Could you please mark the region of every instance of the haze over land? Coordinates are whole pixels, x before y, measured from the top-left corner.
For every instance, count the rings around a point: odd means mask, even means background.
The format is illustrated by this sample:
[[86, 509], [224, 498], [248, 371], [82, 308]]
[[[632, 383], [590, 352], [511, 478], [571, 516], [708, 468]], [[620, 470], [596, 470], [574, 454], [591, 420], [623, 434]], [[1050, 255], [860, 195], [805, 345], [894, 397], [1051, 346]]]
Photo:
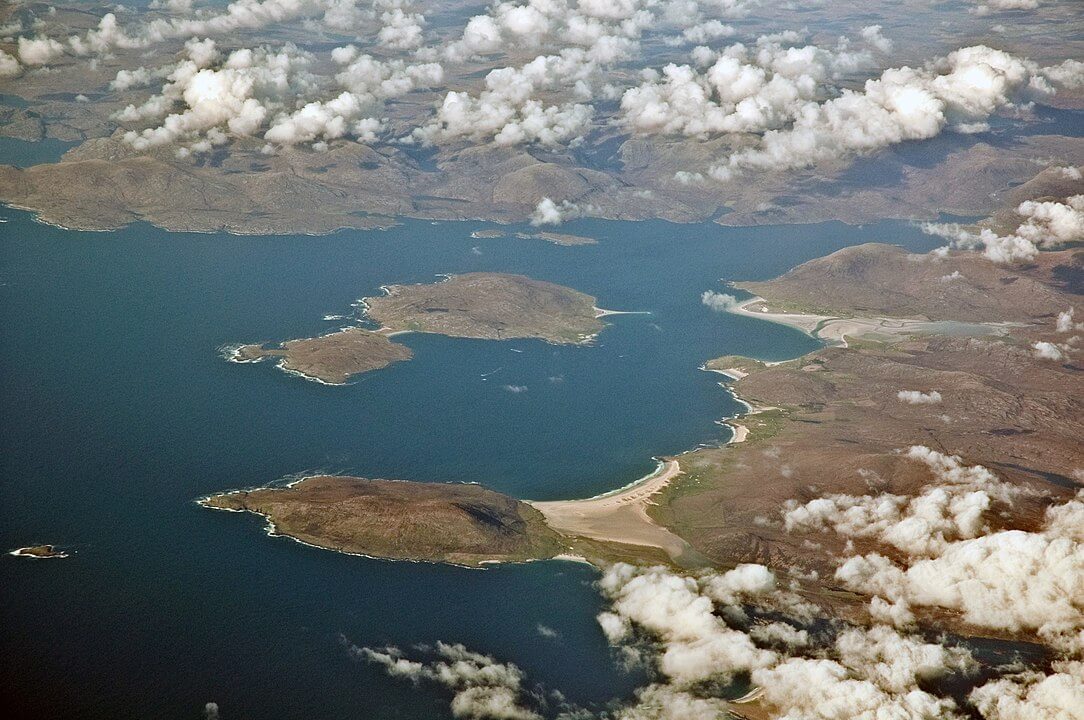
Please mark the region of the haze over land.
[[[1080, 720], [1084, 715], [1084, 182], [1084, 8], [1075, 0], [889, 0], [873, 3], [766, 0], [509, 0], [488, 4], [415, 0], [155, 0], [144, 7], [10, 2], [0, 10], [0, 201], [63, 229], [112, 230], [143, 222], [168, 230], [270, 235], [297, 248], [298, 281], [315, 297], [329, 290], [303, 267], [307, 236], [389, 228], [406, 218], [502, 223], [472, 231], [468, 259], [426, 246], [448, 266], [443, 281], [379, 279], [333, 332], [312, 333], [312, 316], [275, 325], [238, 313], [228, 330], [280, 340], [223, 348], [236, 363], [272, 359], [285, 371], [334, 386], [392, 375], [439, 346], [408, 347], [402, 333], [437, 335], [449, 364], [468, 342], [526, 341], [514, 353], [594, 352], [614, 332], [596, 288], [547, 281], [589, 259], [606, 220], [661, 220], [719, 226], [783, 226], [799, 247], [812, 223], [905, 220], [942, 247], [913, 253], [876, 236], [778, 273], [712, 284], [686, 294], [699, 312], [753, 329], [786, 324], [825, 346], [784, 362], [735, 355], [726, 336], [698, 363], [749, 409], [723, 422], [723, 441], [660, 457], [657, 472], [595, 498], [539, 501], [461, 482], [464, 464], [425, 468], [426, 477], [352, 471], [357, 456], [324, 450], [323, 468], [283, 483], [247, 470], [258, 458], [236, 457], [214, 477], [202, 507], [261, 515], [269, 533], [352, 555], [479, 567], [563, 558], [590, 562], [601, 604], [591, 631], [610, 645], [609, 664], [625, 669], [630, 688], [585, 706], [538, 684], [509, 658], [486, 654], [423, 617], [354, 642], [339, 629], [335, 653], [437, 692], [451, 717], [499, 720], [917, 719]], [[681, 274], [660, 251], [644, 299], [642, 332], [667, 332], [651, 315]], [[20, 563], [47, 572], [74, 567], [92, 554], [34, 534], [12, 555], [69, 558], [63, 563]], [[471, 410], [464, 404], [400, 429], [419, 453]], [[547, 251], [513, 270], [483, 260], [492, 243], [535, 243]], [[577, 432], [572, 402], [566, 418], [532, 417], [515, 429], [529, 441]], [[287, 392], [343, 404], [373, 400], [348, 388], [293, 383]], [[690, 397], [637, 397], [623, 412], [668, 416]], [[72, 249], [58, 242], [10, 278], [20, 283]], [[20, 411], [82, 417], [76, 399], [55, 406], [32, 399]], [[538, 391], [501, 376], [502, 398], [528, 400]], [[402, 716], [391, 693], [378, 692], [378, 717]], [[602, 384], [588, 377], [577, 389], [601, 403]], [[490, 405], [492, 426], [522, 417]], [[350, 598], [355, 616], [374, 611], [366, 598]], [[560, 643], [559, 633], [539, 622], [538, 637]], [[152, 303], [161, 288], [149, 288], [132, 302]], [[373, 404], [363, 422], [388, 423]], [[626, 361], [649, 365], [660, 360], [646, 352]], [[84, 297], [93, 304], [130, 287]], [[186, 400], [158, 411], [186, 413]]]
[[717, 0], [498, 3], [480, 13], [456, 5], [342, 0], [240, 0], [228, 6], [159, 3], [146, 10], [12, 3], [4, 9], [0, 88], [34, 103], [5, 108], [1, 133], [25, 139], [55, 138], [75, 143], [61, 161], [0, 173], [0, 197], [67, 226], [107, 228], [142, 219], [175, 229], [326, 232], [340, 226], [371, 227], [397, 216], [522, 220], [550, 226], [578, 216], [768, 223], [983, 214], [996, 206], [996, 197], [1033, 175], [1038, 163], [1080, 164], [1084, 150], [1071, 126], [1079, 126], [1082, 42], [1069, 30], [1080, 22], [1076, 3], [1052, 0], [1022, 10], [966, 1], [938, 4], [916, 0], [879, 4], [874, 12], [860, 13], [833, 3], [787, 3]]

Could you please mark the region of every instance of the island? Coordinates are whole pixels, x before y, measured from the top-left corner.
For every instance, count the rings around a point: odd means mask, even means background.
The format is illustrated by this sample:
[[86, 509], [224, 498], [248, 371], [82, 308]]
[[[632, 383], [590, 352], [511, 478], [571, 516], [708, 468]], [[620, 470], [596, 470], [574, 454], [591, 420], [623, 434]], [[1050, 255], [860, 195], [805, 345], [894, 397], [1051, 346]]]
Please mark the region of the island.
[[258, 362], [268, 358], [278, 358], [280, 369], [327, 384], [336, 385], [343, 384], [353, 375], [383, 368], [400, 361], [410, 360], [413, 352], [406, 346], [390, 341], [384, 334], [373, 332], [357, 327], [349, 327], [333, 333], [312, 338], [292, 340], [283, 343], [278, 347], [269, 348], [259, 344], [243, 345], [230, 350], [230, 360], [241, 363]]
[[69, 557], [67, 553], [57, 549], [54, 545], [48, 544], [37, 545], [24, 547], [13, 550], [9, 554], [16, 557], [23, 557], [37, 559], [60, 559]]
[[234, 491], [211, 496], [199, 501], [205, 507], [223, 510], [252, 512], [268, 519], [270, 534], [287, 536], [313, 546], [349, 553], [390, 559], [443, 562], [472, 567], [491, 562], [517, 562], [555, 557], [565, 549], [557, 534], [546, 525], [540, 512], [527, 504], [475, 484], [429, 483], [333, 476], [308, 477], [287, 487]]
[[405, 332], [435, 333], [455, 337], [498, 340], [533, 338], [556, 344], [587, 344], [605, 327], [600, 318], [617, 313], [596, 308], [596, 298], [567, 287], [519, 275], [495, 273], [472, 273], [449, 276], [437, 283], [387, 286], [384, 296], [363, 298], [359, 303], [364, 317], [382, 325], [376, 331], [353, 325], [318, 337], [288, 340], [275, 347], [260, 343], [225, 346], [221, 352], [227, 360], [237, 363], [253, 363], [275, 358], [280, 370], [328, 385], [343, 385], [354, 375], [380, 369], [414, 357], [410, 348], [389, 338]]
[[[593, 245], [598, 241], [590, 237], [566, 233], [560, 233], [549, 231], [541, 231], [532, 233], [524, 232], [516, 232], [513, 236], [519, 239], [536, 239], [563, 246]], [[499, 239], [511, 237], [508, 233], [500, 229], [483, 229], [471, 232], [471, 238], [482, 239]]]
[[603, 328], [594, 297], [567, 287], [514, 274], [490, 273], [470, 273], [450, 276], [438, 283], [386, 286], [384, 296], [365, 298], [363, 302], [367, 316], [392, 332], [404, 331], [434, 333], [455, 337], [503, 340], [517, 338], [537, 338], [556, 344], [577, 344], [589, 341]]

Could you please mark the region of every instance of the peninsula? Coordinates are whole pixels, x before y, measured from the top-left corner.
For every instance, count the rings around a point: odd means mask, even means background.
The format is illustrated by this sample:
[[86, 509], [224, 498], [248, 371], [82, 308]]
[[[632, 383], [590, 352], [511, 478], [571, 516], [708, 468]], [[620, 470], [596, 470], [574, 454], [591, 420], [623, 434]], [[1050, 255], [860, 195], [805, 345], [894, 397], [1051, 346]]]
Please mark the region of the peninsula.
[[556, 533], [547, 527], [540, 512], [527, 504], [478, 485], [411, 482], [332, 476], [308, 477], [285, 488], [265, 488], [229, 492], [204, 498], [199, 504], [214, 509], [251, 512], [267, 518], [271, 535], [283, 535], [314, 546], [348, 553], [392, 559], [444, 562], [470, 566], [493, 562], [513, 562], [554, 557], [564, 549]]

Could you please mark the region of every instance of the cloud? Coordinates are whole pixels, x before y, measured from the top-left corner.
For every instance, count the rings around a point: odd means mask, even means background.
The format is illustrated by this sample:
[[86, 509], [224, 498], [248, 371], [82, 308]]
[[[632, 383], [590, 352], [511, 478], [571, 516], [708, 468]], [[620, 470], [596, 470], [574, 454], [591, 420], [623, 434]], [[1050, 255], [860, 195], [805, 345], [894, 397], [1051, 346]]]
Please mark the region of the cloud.
[[192, 10], [193, 0], [153, 0], [148, 6], [150, 9], [165, 10], [176, 13], [186, 13]]
[[378, 33], [377, 39], [380, 45], [387, 48], [399, 50], [407, 50], [419, 47], [423, 41], [423, 29], [425, 25], [425, 19], [423, 15], [418, 13], [408, 13], [399, 7], [395, 7], [382, 13], [381, 18], [383, 26]]
[[1081, 710], [1084, 706], [1084, 683], [1080, 682], [1084, 674], [1084, 663], [1077, 661], [1062, 661], [1054, 663], [1053, 672], [1047, 675], [1034, 672], [1023, 673], [1014, 677], [997, 679], [971, 691], [969, 698], [986, 720], [1029, 720], [1043, 718], [1053, 720], [1075, 720], [1081, 716]]
[[1049, 644], [1078, 652], [1084, 650], [1084, 549], [1077, 524], [1084, 518], [1084, 503], [1079, 499], [1048, 509], [1044, 528], [1039, 532], [1005, 530], [941, 544], [930, 557], [901, 564], [875, 553], [848, 558], [839, 568], [835, 577], [850, 589], [913, 606], [933, 606], [961, 611], [963, 621], [985, 627], [1010, 631], [1034, 630]]
[[18, 75], [22, 70], [20, 63], [15, 57], [0, 49], [0, 77], [13, 77]]
[[915, 720], [940, 720], [953, 715], [954, 702], [950, 699], [938, 698], [915, 687], [904, 693], [892, 693], [867, 680], [854, 678], [848, 668], [835, 661], [824, 659], [791, 658], [773, 667], [755, 670], [751, 676], [754, 683], [763, 689], [763, 699], [780, 712], [780, 716], [799, 718], [806, 720], [837, 720], [841, 718], [862, 718], [897, 717]]
[[694, 578], [676, 576], [661, 568], [640, 569], [619, 564], [606, 573], [600, 582], [600, 587], [613, 604], [613, 611], [600, 617], [600, 622], [612, 643], [630, 637], [634, 626], [660, 639], [663, 647], [657, 663], [659, 671], [679, 685], [697, 683], [711, 678], [728, 679], [736, 673], [771, 665], [777, 657], [774, 652], [759, 648], [742, 632], [730, 628], [714, 613], [715, 605]]
[[805, 503], [789, 500], [784, 503], [782, 512], [785, 529], [789, 532], [810, 532], [830, 530], [843, 536], [874, 538], [913, 557], [929, 556], [943, 551], [955, 540], [977, 537], [985, 529], [984, 514], [994, 500], [1009, 502], [1018, 491], [1002, 482], [982, 466], [965, 467], [958, 457], [945, 455], [921, 446], [913, 446], [906, 457], [927, 464], [937, 482], [928, 486], [919, 495], [911, 497], [885, 493], [859, 496], [838, 494], [818, 498]]
[[492, 70], [485, 77], [485, 89], [476, 95], [461, 91], [449, 91], [439, 106], [435, 118], [412, 133], [409, 139], [427, 145], [436, 144], [460, 138], [479, 140], [492, 139], [495, 144], [505, 146], [526, 143], [554, 145], [577, 142], [588, 130], [595, 111], [589, 104], [569, 101], [549, 105], [536, 97], [542, 91], [570, 87], [580, 98], [589, 99], [594, 95], [590, 85], [599, 68], [581, 49], [572, 48], [555, 55], [539, 56], [520, 68], [507, 67]]
[[841, 38], [834, 49], [814, 46], [790, 47], [778, 38], [766, 36], [758, 39], [755, 48], [736, 43], [715, 54], [709, 51], [693, 53], [702, 64], [713, 63], [702, 72], [688, 65], [669, 64], [658, 74], [652, 71], [640, 86], [626, 90], [621, 99], [622, 118], [631, 128], [640, 133], [679, 134], [700, 137], [717, 134], [759, 132], [784, 126], [793, 121], [808, 104], [825, 92], [831, 79], [872, 63], [872, 57], [865, 51], [854, 52], [846, 39]]
[[506, 391], [513, 394], [520, 394], [524, 393], [528, 391], [528, 387], [524, 385], [517, 385], [507, 384], [501, 387]]
[[64, 53], [64, 46], [56, 40], [43, 36], [34, 37], [19, 37], [17, 45], [17, 51], [19, 59], [23, 64], [30, 66], [47, 65]]
[[[843, 718], [908, 718], [912, 720], [957, 720], [964, 716], [953, 699], [938, 695], [942, 677], [971, 675], [978, 666], [966, 647], [901, 631], [874, 616], [872, 625], [837, 622], [812, 624], [812, 611], [797, 594], [781, 585], [774, 572], [759, 564], [744, 564], [726, 572], [708, 570], [686, 575], [664, 567], [638, 567], [618, 562], [605, 570], [597, 585], [610, 606], [597, 617], [606, 638], [627, 657], [646, 661], [653, 681], [636, 691], [633, 701], [599, 715], [565, 707], [561, 717], [612, 717], [618, 720], [712, 720], [742, 709], [721, 695], [731, 678], [748, 674], [764, 716], [824, 720]], [[352, 648], [354, 656], [382, 665], [391, 676], [440, 684], [453, 692], [452, 711], [458, 717], [534, 720], [548, 714], [541, 691], [524, 691], [525, 678], [519, 668], [456, 645], [438, 644], [435, 650], [421, 649], [428, 658], [413, 660], [397, 649]], [[1034, 717], [1073, 718], [1055, 713], [1079, 706], [1079, 661], [1056, 660], [1050, 673], [1026, 672], [986, 681], [970, 693], [970, 700], [986, 720], [1021, 720]], [[920, 448], [914, 458], [928, 463], [939, 481], [961, 483], [984, 481], [987, 471], [965, 467], [955, 458]], [[1056, 534], [1067, 528], [1084, 535], [1084, 503], [1076, 502], [1048, 512], [1047, 532]]]
[[948, 248], [973, 249], [982, 248], [984, 256], [995, 262], [1004, 264], [1034, 260], [1041, 250], [1058, 248], [1066, 244], [1084, 240], [1084, 195], [1073, 195], [1062, 201], [1027, 201], [1020, 204], [1014, 212], [1022, 219], [1016, 230], [1002, 237], [987, 227], [976, 233], [957, 224], [926, 223], [921, 226], [924, 232], [951, 240]]
[[321, 143], [348, 135], [362, 142], [373, 141], [383, 125], [379, 117], [385, 100], [443, 81], [443, 69], [436, 63], [408, 64], [401, 60], [380, 61], [349, 46], [334, 49], [332, 59], [342, 67], [334, 79], [341, 89], [327, 100], [313, 97], [322, 94], [325, 81], [308, 70], [316, 58], [289, 43], [276, 50], [268, 47], [238, 49], [221, 62], [213, 41], [191, 39], [185, 44], [188, 58], [155, 74], [142, 68], [126, 73], [119, 73], [112, 86], [121, 90], [165, 72], [168, 80], [160, 92], [140, 105], [130, 105], [113, 116], [121, 122], [136, 123], [163, 118], [157, 126], [125, 132], [124, 139], [138, 151], [173, 143], [192, 143], [180, 153], [226, 143], [230, 137], [261, 137], [275, 144]]
[[529, 0], [525, 3], [499, 2], [491, 6], [487, 14], [475, 16], [469, 19], [460, 38], [447, 46], [443, 52], [447, 59], [459, 62], [515, 48], [538, 48], [555, 41], [566, 47], [582, 48], [594, 61], [609, 62], [630, 58], [643, 31], [659, 20], [654, 12], [655, 0], [581, 0], [575, 4], [562, 0]]
[[[613, 607], [598, 618], [611, 643], [630, 643], [640, 634], [654, 641], [655, 663], [663, 678], [638, 691], [634, 704], [617, 712], [621, 720], [710, 720], [741, 710], [711, 692], [738, 672], [749, 673], [766, 716], [813, 719], [905, 717], [938, 720], [957, 717], [955, 703], [919, 688], [948, 674], [970, 672], [975, 663], [966, 649], [932, 643], [883, 625], [847, 626], [816, 636], [780, 620], [748, 622], [749, 609], [778, 618], [780, 610], [772, 605], [786, 597], [771, 571], [761, 565], [743, 565], [727, 573], [708, 571], [687, 577], [663, 568], [637, 568], [618, 564], [605, 573], [599, 585]], [[780, 653], [761, 646], [768, 644], [781, 649]]]
[[709, 697], [700, 697], [690, 692], [678, 689], [669, 685], [653, 684], [636, 691], [636, 703], [617, 712], [617, 720], [716, 720], [727, 717], [728, 703], [721, 699]]
[[737, 152], [711, 169], [712, 176], [724, 181], [745, 170], [783, 170], [801, 168], [842, 156], [866, 154], [904, 141], [933, 138], [952, 124], [983, 121], [999, 108], [1008, 105], [1038, 72], [1038, 68], [1007, 53], [984, 46], [973, 46], [958, 50], [921, 68], [902, 67], [886, 70], [879, 78], [868, 80], [861, 91], [845, 89], [836, 97], [822, 102], [806, 98], [795, 108], [788, 108], [789, 127], [765, 131], [758, 146]]
[[114, 13], [108, 13], [101, 18], [97, 27], [88, 31], [82, 36], [74, 35], [68, 38], [69, 47], [78, 55], [109, 52], [115, 49], [141, 49], [172, 39], [183, 39], [198, 36], [220, 36], [243, 30], [253, 30], [306, 17], [322, 16], [326, 25], [342, 30], [358, 27], [358, 21], [372, 17], [371, 9], [362, 10], [356, 7], [355, 0], [235, 0], [221, 10], [201, 13], [179, 12], [174, 17], [158, 18], [126, 28], [121, 26]]
[[541, 636], [548, 639], [557, 639], [560, 635], [557, 631], [550, 627], [540, 623], [536, 627], [537, 632]]
[[343, 640], [345, 645], [353, 657], [383, 666], [389, 675], [418, 682], [423, 680], [443, 686], [453, 691], [451, 707], [454, 717], [476, 720], [541, 720], [541, 715], [527, 704], [537, 704], [539, 699], [523, 690], [523, 672], [513, 664], [497, 662], [494, 658], [470, 651], [460, 644], [438, 643], [429, 654], [432, 658], [425, 662], [407, 659], [401, 650], [393, 647], [381, 649], [359, 648]]
[[1041, 68], [1041, 74], [1044, 79], [1056, 85], [1071, 89], [1078, 88], [1084, 86], [1084, 61], [1073, 59], [1068, 59], [1057, 65]]
[[942, 395], [937, 391], [932, 391], [928, 393], [912, 390], [902, 390], [897, 393], [897, 398], [902, 402], [913, 405], [934, 404], [942, 402]]
[[535, 226], [552, 225], [558, 225], [566, 221], [578, 218], [596, 210], [593, 205], [582, 205], [566, 200], [557, 203], [548, 197], [544, 197], [536, 206], [530, 217], [530, 223]]
[[862, 38], [873, 47], [882, 53], [886, 54], [891, 52], [893, 48], [893, 42], [882, 34], [882, 26], [878, 25], [872, 25], [863, 28], [860, 33]]
[[443, 81], [443, 69], [438, 63], [408, 64], [400, 60], [379, 61], [367, 54], [359, 54], [353, 45], [333, 50], [333, 59], [344, 67], [335, 77], [337, 83], [346, 89], [333, 99], [312, 101], [292, 113], [283, 113], [274, 119], [264, 138], [271, 142], [286, 145], [330, 140], [350, 135], [361, 142], [372, 142], [383, 127], [382, 121], [374, 115], [381, 111], [383, 100], [400, 96], [422, 87], [430, 87]]
[[738, 305], [738, 301], [736, 297], [732, 295], [708, 290], [702, 293], [701, 298], [702, 304], [717, 312], [726, 312], [732, 309]]
[[119, 70], [114, 80], [109, 83], [110, 90], [122, 92], [134, 88], [148, 86], [158, 77], [158, 73], [141, 66], [131, 70], [124, 69]]
[[[243, 49], [232, 52], [218, 68], [204, 67], [198, 61], [206, 61], [210, 55], [202, 44], [190, 47], [190, 56], [175, 67], [159, 95], [153, 96], [140, 106], [129, 105], [115, 116], [123, 122], [135, 122], [156, 119], [167, 113], [160, 125], [139, 131], [127, 131], [124, 140], [139, 150], [181, 141], [194, 141], [207, 138], [218, 144], [226, 141], [226, 132], [238, 136], [251, 136], [259, 131], [272, 108], [295, 96], [311, 81], [305, 70], [312, 57], [290, 44], [275, 52], [269, 48]], [[170, 112], [179, 103], [184, 109]]]
[[1056, 331], [1060, 333], [1067, 333], [1079, 330], [1084, 329], [1084, 323], [1075, 323], [1074, 318], [1075, 308], [1071, 307], [1067, 310], [1059, 313], [1056, 322]]
[[1040, 0], [981, 0], [973, 10], [974, 14], [985, 15], [995, 12], [1019, 10], [1032, 10], [1038, 8], [1040, 4]]
[[364, 116], [370, 108], [364, 97], [345, 91], [332, 100], [311, 102], [295, 112], [283, 115], [276, 119], [264, 135], [265, 140], [282, 145], [289, 145], [341, 138], [349, 133], [361, 141], [372, 141], [383, 125], [378, 118]]
[[1033, 344], [1033, 348], [1035, 356], [1043, 360], [1062, 361], [1065, 359], [1065, 355], [1060, 347], [1053, 343], [1046, 341], [1038, 341]]
[[[602, 82], [603, 71], [635, 57], [642, 34], [647, 28], [680, 25], [684, 33], [681, 42], [703, 42], [732, 33], [733, 29], [701, 13], [701, 5], [712, 15], [738, 15], [749, 3], [712, 0], [702, 3], [691, 0], [682, 3], [678, 13], [673, 3], [658, 3], [654, 0], [583, 0], [573, 3], [562, 0], [530, 0], [524, 3], [498, 2], [485, 14], [470, 18], [460, 38], [444, 48], [443, 57], [456, 63], [514, 49], [518, 51], [554, 46], [560, 50], [538, 56], [524, 66], [493, 69], [486, 77], [486, 88], [476, 95], [461, 91], [448, 92], [437, 111], [437, 119], [412, 133], [412, 140], [430, 145], [458, 138], [489, 139], [500, 145], [531, 143], [554, 145], [579, 142], [587, 131], [594, 116], [593, 99], [616, 98], [619, 91], [610, 83]], [[572, 98], [550, 99], [555, 91], [571, 92]]]
[[710, 19], [689, 26], [683, 29], [681, 34], [665, 40], [665, 44], [675, 46], [686, 44], [694, 44], [702, 45], [712, 40], [734, 35], [736, 31], [732, 26], [723, 23], [717, 19]]

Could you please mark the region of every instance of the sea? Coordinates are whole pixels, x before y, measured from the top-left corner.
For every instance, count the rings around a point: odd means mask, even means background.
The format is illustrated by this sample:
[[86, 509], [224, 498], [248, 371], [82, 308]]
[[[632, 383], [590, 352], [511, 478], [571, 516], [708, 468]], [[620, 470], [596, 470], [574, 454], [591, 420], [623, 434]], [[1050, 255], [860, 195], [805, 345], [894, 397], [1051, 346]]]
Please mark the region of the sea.
[[[577, 498], [613, 490], [654, 470], [656, 457], [727, 441], [731, 431], [718, 423], [742, 408], [702, 363], [726, 353], [780, 361], [814, 350], [818, 342], [790, 328], [712, 310], [701, 301], [704, 291], [729, 292], [727, 281], [765, 279], [846, 246], [878, 240], [925, 252], [938, 243], [907, 221], [730, 228], [718, 225], [576, 220], [558, 230], [596, 238], [597, 244], [566, 248], [534, 239], [470, 237], [489, 223], [404, 220], [390, 230], [346, 230], [319, 237], [173, 233], [141, 223], [113, 232], [79, 232], [38, 223], [28, 212], [0, 209], [0, 550], [52, 542], [71, 556], [47, 561], [0, 556], [0, 693], [8, 718], [203, 718], [207, 702], [217, 703], [220, 718], [420, 720], [451, 718], [444, 691], [389, 678], [381, 668], [357, 661], [346, 646], [413, 646], [455, 642], [522, 668], [530, 686], [560, 692], [571, 703], [594, 710], [628, 699], [645, 678], [610, 649], [594, 617], [603, 609], [594, 568], [572, 561], [547, 561], [479, 570], [348, 556], [266, 536], [260, 517], [203, 510], [195, 500], [220, 490], [281, 483], [312, 472], [436, 482], [477, 482], [525, 499]], [[231, 344], [308, 337], [346, 326], [358, 298], [379, 294], [382, 284], [435, 282], [442, 274], [482, 271], [521, 273], [593, 294], [602, 308], [641, 314], [612, 315], [594, 344], [562, 347], [531, 340], [485, 341], [410, 334], [396, 338], [414, 350], [414, 358], [334, 388], [288, 375], [269, 363], [244, 365], [226, 362], [221, 349]]]

